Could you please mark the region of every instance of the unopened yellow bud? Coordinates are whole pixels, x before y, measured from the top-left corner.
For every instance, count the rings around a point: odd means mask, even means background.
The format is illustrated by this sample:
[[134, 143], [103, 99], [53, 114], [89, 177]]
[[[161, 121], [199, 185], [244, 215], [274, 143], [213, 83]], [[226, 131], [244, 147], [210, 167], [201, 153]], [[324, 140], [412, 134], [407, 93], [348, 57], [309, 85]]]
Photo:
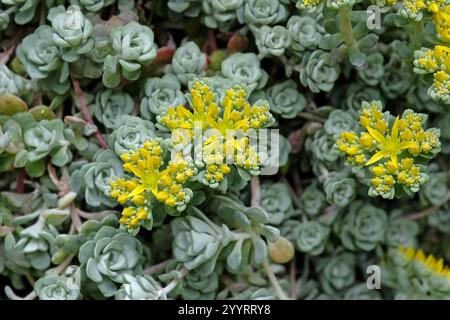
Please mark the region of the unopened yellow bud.
[[139, 194], [140, 195], [134, 195], [131, 199], [131, 201], [137, 205], [143, 205], [145, 201], [145, 197], [143, 195]]
[[382, 120], [378, 120], [376, 124], [376, 129], [381, 132], [385, 132], [388, 126], [385, 120], [383, 118]]
[[126, 188], [130, 191], [134, 190], [137, 186], [137, 182], [133, 180], [128, 180], [126, 183]]
[[132, 207], [127, 207], [122, 210], [122, 216], [126, 217], [130, 217], [134, 215], [134, 208]]
[[224, 174], [226, 174], [230, 172], [230, 167], [228, 165], [224, 164], [223, 163], [220, 167], [220, 171]]
[[373, 143], [374, 139], [367, 133], [363, 133], [360, 138], [360, 144], [366, 147], [371, 147]]
[[381, 178], [377, 177], [376, 177], [372, 179], [371, 182], [373, 186], [377, 187], [381, 185], [382, 183], [382, 182]]
[[130, 224], [128, 224], [130, 228], [134, 228], [138, 226], [139, 222], [139, 220], [135, 217], [136, 218], [132, 218], [129, 223]]
[[128, 196], [125, 194], [121, 194], [117, 199], [117, 201], [121, 204], [125, 203], [128, 199]]
[[385, 171], [384, 167], [380, 166], [376, 166], [371, 169], [373, 174], [376, 176], [380, 176], [384, 174], [385, 172]]
[[161, 202], [164, 202], [169, 196], [168, 192], [166, 191], [159, 191], [156, 195], [156, 199]]
[[356, 134], [352, 132], [342, 132], [340, 135], [342, 139], [346, 141], [351, 143], [352, 142], [356, 140], [357, 138]]
[[357, 164], [361, 164], [360, 165], [365, 163], [366, 161], [366, 159], [364, 155], [358, 155], [355, 157], [355, 161]]
[[170, 189], [171, 193], [177, 194], [175, 193], [177, 193], [181, 190], [181, 186], [177, 184], [173, 184], [175, 185], [172, 185]]
[[388, 161], [386, 164], [386, 168], [392, 173], [396, 171], [398, 169], [398, 165], [392, 161]]
[[439, 81], [439, 82], [443, 82], [448, 79], [448, 74], [443, 71], [439, 71], [435, 73], [435, 79]]
[[111, 191], [110, 196], [115, 199], [116, 198], [119, 196], [120, 192], [116, 189], [115, 189]]
[[139, 209], [136, 213], [136, 215], [137, 219], [142, 220], [143, 220], [147, 219], [148, 215], [148, 213], [145, 209], [141, 208], [143, 209]]
[[364, 116], [361, 116], [359, 121], [362, 127], [366, 128], [366, 127], [370, 126], [371, 122], [372, 121], [368, 118]]
[[414, 162], [412, 158], [406, 158], [401, 160], [401, 165], [403, 169], [410, 169], [412, 167], [413, 163]]
[[185, 182], [186, 178], [186, 176], [182, 173], [178, 173], [176, 176], [176, 180], [181, 183]]
[[389, 186], [394, 184], [395, 182], [394, 178], [392, 178], [394, 177], [390, 175], [386, 175], [384, 178], [384, 182], [386, 185], [390, 185]]
[[175, 199], [171, 197], [172, 198], [167, 198], [165, 201], [165, 203], [169, 206], [174, 206], [176, 204], [176, 200]]
[[169, 175], [165, 175], [160, 178], [160, 182], [165, 186], [171, 186], [172, 184], [172, 180]]

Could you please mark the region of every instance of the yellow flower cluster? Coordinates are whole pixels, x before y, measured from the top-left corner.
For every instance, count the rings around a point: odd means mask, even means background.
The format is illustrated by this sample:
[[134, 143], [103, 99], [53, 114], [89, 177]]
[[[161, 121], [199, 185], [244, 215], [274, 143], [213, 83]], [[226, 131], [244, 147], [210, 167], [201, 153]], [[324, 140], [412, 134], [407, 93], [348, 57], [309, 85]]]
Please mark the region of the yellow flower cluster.
[[445, 46], [440, 45], [431, 50], [432, 49], [423, 48], [415, 52], [414, 69], [415, 72], [421, 74], [434, 73], [434, 81], [432, 86], [429, 90], [429, 93], [432, 98], [441, 100], [445, 103], [450, 103], [450, 52], [450, 48]]
[[426, 268], [433, 275], [445, 278], [448, 281], [450, 281], [450, 268], [444, 264], [444, 262], [442, 258], [438, 260], [432, 255], [427, 255], [421, 250], [416, 251], [413, 247], [404, 248], [403, 246], [399, 246], [399, 251], [408, 262], [415, 262]]
[[438, 66], [445, 64], [446, 68], [450, 67], [450, 62], [447, 58], [447, 52], [441, 49], [443, 46], [436, 46], [434, 50], [424, 48], [421, 50], [416, 51], [415, 55], [416, 55], [414, 62], [415, 67], [419, 73], [433, 73], [438, 71]]
[[420, 168], [414, 164], [413, 158], [419, 155], [424, 156], [436, 153], [440, 147], [439, 136], [439, 131], [435, 129], [424, 130], [422, 125], [426, 120], [422, 114], [416, 114], [411, 110], [407, 110], [403, 113], [402, 118], [397, 117], [393, 123], [392, 127], [389, 131], [389, 113], [382, 113], [382, 106], [380, 100], [369, 102], [363, 102], [359, 120], [362, 129], [357, 133], [352, 131], [340, 133], [339, 137], [336, 141], [336, 148], [346, 156], [346, 163], [351, 166], [369, 166], [381, 161], [378, 165], [371, 167], [370, 171], [373, 176], [370, 181], [371, 189], [368, 194], [379, 195], [385, 198], [392, 198], [394, 194], [394, 188], [397, 183], [404, 186], [413, 192], [417, 192], [420, 186], [425, 180], [425, 176], [421, 174]]
[[450, 7], [446, 6], [442, 7], [444, 3], [440, 3], [434, 5], [430, 7], [429, 11], [433, 13], [433, 19], [435, 23], [438, 36], [444, 41], [446, 42], [450, 41]]
[[371, 180], [371, 185], [378, 195], [387, 195], [394, 186], [397, 181], [400, 184], [404, 185], [414, 192], [418, 191], [420, 186], [424, 182], [424, 178], [420, 174], [420, 167], [413, 165], [413, 158], [405, 158], [400, 161], [400, 164], [396, 166], [392, 161], [388, 161], [385, 163], [379, 164], [371, 168], [371, 172], [374, 176]]
[[177, 207], [177, 209], [183, 210], [192, 197], [192, 190], [182, 187], [186, 182], [194, 178], [196, 173], [195, 168], [192, 163], [182, 159], [169, 162], [165, 169], [161, 169], [164, 164], [163, 157], [163, 151], [160, 142], [156, 140], [150, 140], [145, 142], [142, 148], [130, 151], [121, 155], [124, 170], [134, 175], [132, 178], [121, 178], [110, 181], [110, 196], [115, 199], [121, 204], [130, 204], [123, 209], [122, 216], [120, 223], [128, 229], [134, 229], [139, 227], [141, 222], [150, 219], [151, 211], [151, 199], [154, 198], [170, 207]]
[[[247, 136], [238, 137], [240, 133], [245, 133], [252, 129], [258, 129], [270, 124], [273, 118], [267, 105], [263, 104], [250, 105], [246, 98], [246, 92], [243, 88], [236, 86], [227, 90], [219, 106], [216, 97], [207, 84], [201, 81], [197, 81], [193, 84], [190, 95], [191, 109], [181, 105], [174, 107], [169, 107], [167, 111], [156, 119], [172, 132], [172, 141], [185, 145], [199, 142], [193, 141], [195, 130], [200, 129], [206, 131], [201, 140], [201, 153], [196, 155], [195, 165], [205, 170], [199, 175], [199, 180], [205, 184], [215, 188], [224, 180], [225, 175], [232, 170], [227, 163], [230, 157], [234, 159], [233, 163], [238, 166], [256, 171], [262, 163], [255, 147], [250, 145]], [[199, 162], [197, 157], [202, 158]]]
[[302, 0], [297, 3], [297, 7], [300, 9], [312, 10], [316, 8], [321, 2], [321, 0]]
[[403, 6], [401, 10], [402, 15], [416, 20], [421, 20], [423, 16], [424, 11], [434, 14], [439, 11], [441, 6], [445, 5], [445, 0], [403, 0]]

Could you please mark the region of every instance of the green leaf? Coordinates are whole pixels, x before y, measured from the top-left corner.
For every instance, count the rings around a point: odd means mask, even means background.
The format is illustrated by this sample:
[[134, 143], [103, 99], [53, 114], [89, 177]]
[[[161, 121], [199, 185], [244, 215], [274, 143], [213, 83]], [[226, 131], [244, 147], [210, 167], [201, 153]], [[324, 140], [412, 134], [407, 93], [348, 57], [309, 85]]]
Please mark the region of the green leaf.
[[46, 223], [54, 225], [59, 225], [63, 223], [70, 216], [70, 212], [69, 210], [51, 209], [45, 209], [41, 214], [44, 219], [45, 219]]
[[328, 35], [326, 35], [322, 38], [319, 44], [319, 48], [323, 49], [328, 51], [333, 49], [339, 46], [344, 40], [344, 36], [340, 33], [336, 34]]
[[45, 161], [43, 160], [40, 160], [32, 162], [27, 162], [25, 169], [28, 175], [29, 175], [32, 177], [39, 177], [43, 175], [45, 171]]
[[368, 50], [373, 49], [376, 45], [379, 37], [376, 34], [370, 33], [359, 40], [358, 45], [359, 50], [363, 51], [364, 52]]
[[17, 113], [24, 112], [28, 111], [28, 107], [26, 103], [24, 101], [18, 97], [10, 94], [0, 95], [0, 115], [4, 115], [11, 116]]

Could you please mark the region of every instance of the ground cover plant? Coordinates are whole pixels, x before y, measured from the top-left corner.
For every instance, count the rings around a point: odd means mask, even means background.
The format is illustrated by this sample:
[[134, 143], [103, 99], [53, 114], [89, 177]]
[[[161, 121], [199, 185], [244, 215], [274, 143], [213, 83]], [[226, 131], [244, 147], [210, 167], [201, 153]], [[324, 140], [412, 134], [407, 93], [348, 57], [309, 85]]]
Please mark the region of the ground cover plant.
[[0, 299], [52, 300], [107, 299], [129, 300], [186, 299], [450, 299], [450, 170], [450, 4], [445, 0], [160, 0], [0, 0]]

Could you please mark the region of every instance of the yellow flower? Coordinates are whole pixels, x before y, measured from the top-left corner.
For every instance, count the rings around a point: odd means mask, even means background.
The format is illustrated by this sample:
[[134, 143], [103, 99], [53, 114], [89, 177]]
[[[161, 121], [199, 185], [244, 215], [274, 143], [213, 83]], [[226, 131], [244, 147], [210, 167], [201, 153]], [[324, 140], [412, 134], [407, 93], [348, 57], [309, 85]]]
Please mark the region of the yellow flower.
[[432, 255], [426, 255], [422, 249], [416, 251], [413, 247], [404, 248], [403, 246], [400, 246], [398, 250], [404, 257], [408, 262], [413, 262], [418, 263], [428, 269], [430, 273], [436, 276], [443, 277], [450, 281], [450, 268], [444, 264], [443, 258], [437, 259]]
[[401, 141], [399, 138], [399, 131], [398, 127], [399, 121], [399, 117], [397, 117], [392, 128], [390, 135], [384, 136], [378, 131], [369, 127], [366, 128], [371, 137], [378, 142], [377, 148], [380, 150], [374, 154], [366, 163], [366, 166], [370, 165], [377, 162], [383, 158], [390, 158], [396, 167], [398, 162], [397, 155], [403, 150], [414, 147], [416, 144], [412, 141]]
[[166, 168], [162, 169], [164, 163], [162, 157], [162, 150], [158, 140], [151, 140], [145, 142], [141, 148], [122, 154], [121, 158], [124, 162], [123, 166], [126, 171], [133, 174], [134, 178], [120, 178], [110, 182], [110, 196], [115, 199], [121, 204], [130, 203], [134, 204], [123, 209], [122, 216], [120, 220], [121, 224], [127, 228], [134, 229], [138, 227], [141, 221], [148, 219], [150, 214], [150, 197], [151, 193], [157, 201], [162, 202], [169, 206], [183, 205], [189, 201], [190, 199], [182, 185], [189, 179], [194, 177], [194, 172], [193, 165], [182, 159], [175, 161], [170, 161]]

